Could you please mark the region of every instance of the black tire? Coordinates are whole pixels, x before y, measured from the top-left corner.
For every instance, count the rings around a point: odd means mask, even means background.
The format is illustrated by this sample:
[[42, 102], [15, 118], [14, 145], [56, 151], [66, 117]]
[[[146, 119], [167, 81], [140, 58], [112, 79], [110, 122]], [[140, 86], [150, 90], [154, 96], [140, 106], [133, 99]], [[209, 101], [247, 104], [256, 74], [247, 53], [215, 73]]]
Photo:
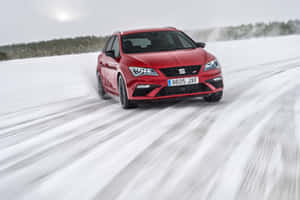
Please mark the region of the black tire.
[[223, 95], [223, 91], [219, 91], [221, 92], [217, 92], [204, 97], [204, 100], [208, 102], [218, 102], [222, 99]]
[[124, 80], [122, 76], [119, 76], [118, 83], [119, 93], [121, 106], [125, 109], [134, 108], [138, 107], [137, 106], [137, 104], [130, 100], [128, 98], [126, 86]]
[[107, 99], [107, 95], [103, 87], [102, 81], [100, 77], [100, 75], [97, 71], [98, 88], [98, 94], [100, 98], [104, 100]]

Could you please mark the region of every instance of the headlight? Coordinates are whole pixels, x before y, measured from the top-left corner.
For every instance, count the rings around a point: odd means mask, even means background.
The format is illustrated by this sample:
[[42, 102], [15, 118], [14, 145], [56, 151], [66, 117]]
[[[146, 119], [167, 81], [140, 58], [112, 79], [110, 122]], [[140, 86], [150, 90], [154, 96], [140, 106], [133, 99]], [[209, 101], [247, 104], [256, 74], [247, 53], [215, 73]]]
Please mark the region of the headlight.
[[215, 60], [208, 62], [205, 66], [204, 71], [213, 70], [211, 69], [216, 69], [220, 68], [220, 66], [217, 60]]
[[129, 67], [129, 69], [134, 77], [145, 76], [158, 76], [158, 74], [154, 69], [150, 68], [134, 67]]

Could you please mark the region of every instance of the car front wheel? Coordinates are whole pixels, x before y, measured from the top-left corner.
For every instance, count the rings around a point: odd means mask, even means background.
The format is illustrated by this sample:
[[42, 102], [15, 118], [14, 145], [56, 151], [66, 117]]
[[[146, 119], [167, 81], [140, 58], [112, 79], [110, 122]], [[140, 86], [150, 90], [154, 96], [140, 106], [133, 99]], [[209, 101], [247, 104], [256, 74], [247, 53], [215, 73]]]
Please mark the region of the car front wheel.
[[125, 82], [122, 76], [119, 76], [118, 85], [119, 90], [120, 102], [123, 108], [126, 109], [133, 108], [137, 107], [137, 104], [136, 104], [132, 101], [128, 99], [127, 91], [126, 87]]

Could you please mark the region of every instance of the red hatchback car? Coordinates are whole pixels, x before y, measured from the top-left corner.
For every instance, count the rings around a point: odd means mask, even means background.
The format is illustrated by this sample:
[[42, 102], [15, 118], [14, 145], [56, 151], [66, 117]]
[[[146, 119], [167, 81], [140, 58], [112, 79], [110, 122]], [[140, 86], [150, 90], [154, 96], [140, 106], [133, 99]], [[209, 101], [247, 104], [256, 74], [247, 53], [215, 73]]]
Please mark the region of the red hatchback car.
[[120, 101], [123, 108], [136, 107], [137, 103], [141, 101], [150, 101], [164, 99], [177, 98], [191, 96], [203, 96], [206, 101], [211, 102], [215, 102], [220, 101], [223, 95], [223, 80], [220, 65], [214, 56], [204, 50], [205, 43], [196, 43], [188, 36], [185, 33], [174, 28], [161, 28], [157, 29], [149, 29], [120, 32], [113, 34], [108, 40], [102, 52], [98, 58], [97, 74], [99, 95], [103, 98], [109, 93], [120, 97]]

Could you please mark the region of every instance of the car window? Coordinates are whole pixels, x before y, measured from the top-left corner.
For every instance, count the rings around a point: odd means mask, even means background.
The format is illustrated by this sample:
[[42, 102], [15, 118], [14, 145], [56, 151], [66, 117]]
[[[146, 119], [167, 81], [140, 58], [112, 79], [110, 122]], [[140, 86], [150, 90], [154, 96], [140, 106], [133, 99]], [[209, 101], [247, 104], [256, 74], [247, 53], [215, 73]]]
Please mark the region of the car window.
[[178, 38], [184, 48], [188, 48], [193, 47], [194, 44], [192, 43], [191, 42], [182, 32], [178, 32]]
[[152, 32], [146, 32], [123, 35], [121, 38], [122, 44], [122, 48], [124, 53], [140, 53], [151, 52], [168, 51], [184, 49], [192, 48], [196, 48], [195, 44], [189, 37], [178, 31], [156, 31]]
[[111, 50], [113, 41], [114, 41], [114, 37], [112, 35], [108, 40], [105, 46], [104, 51], [108, 51]]
[[120, 37], [116, 36], [115, 35], [114, 40], [112, 47], [112, 51], [113, 49], [115, 53], [115, 55], [116, 58], [120, 57], [120, 51], [119, 38]]
[[140, 46], [142, 48], [146, 48], [146, 47], [151, 45], [152, 44], [150, 40], [147, 38], [132, 38], [131, 40], [125, 40], [125, 42], [126, 44], [126, 41], [130, 41], [131, 42], [133, 46]]

